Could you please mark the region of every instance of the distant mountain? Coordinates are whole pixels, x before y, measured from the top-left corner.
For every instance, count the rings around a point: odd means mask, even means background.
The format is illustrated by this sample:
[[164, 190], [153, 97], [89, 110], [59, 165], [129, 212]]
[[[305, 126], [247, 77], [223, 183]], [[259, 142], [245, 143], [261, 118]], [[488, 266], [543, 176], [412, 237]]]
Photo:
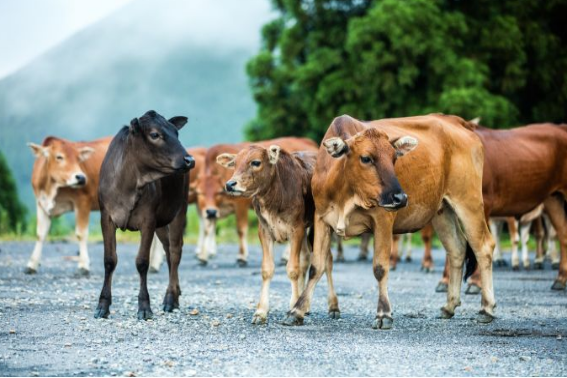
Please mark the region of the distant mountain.
[[151, 108], [166, 116], [185, 115], [190, 121], [180, 134], [184, 146], [208, 145], [243, 140], [243, 125], [254, 116], [255, 106], [251, 97], [244, 68], [247, 59], [258, 50], [261, 25], [271, 18], [268, 0], [235, 1], [231, 0], [197, 1], [170, 0], [166, 1], [137, 0], [98, 23], [76, 34], [16, 73], [0, 81], [0, 150], [4, 152], [18, 184], [22, 199], [33, 210], [33, 197], [30, 181], [33, 159], [26, 142], [40, 143], [48, 134], [75, 140], [87, 140], [116, 133], [122, 126]]

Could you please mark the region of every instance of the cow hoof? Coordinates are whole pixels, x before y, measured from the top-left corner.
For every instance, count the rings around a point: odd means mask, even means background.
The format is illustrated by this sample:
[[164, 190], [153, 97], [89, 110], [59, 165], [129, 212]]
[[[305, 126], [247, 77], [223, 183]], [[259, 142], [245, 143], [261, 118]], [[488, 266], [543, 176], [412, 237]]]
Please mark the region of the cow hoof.
[[484, 310], [481, 310], [478, 315], [476, 319], [477, 322], [482, 324], [486, 324], [490, 323], [494, 320], [494, 316], [488, 313]]
[[541, 262], [535, 262], [533, 266], [534, 268], [534, 270], [544, 270], [544, 264]]
[[367, 256], [365, 255], [359, 255], [357, 258], [358, 261], [365, 261], [367, 260]]
[[559, 268], [559, 264], [560, 266], [559, 262], [554, 262], [553, 264], [552, 262], [552, 266], [551, 264], [553, 270], [558, 270]]
[[255, 313], [253, 316], [251, 324], [256, 325], [263, 325], [267, 324], [267, 314], [261, 313]]
[[481, 289], [478, 285], [474, 284], [469, 284], [466, 290], [465, 289], [465, 294], [470, 295], [478, 295], [481, 291]]
[[279, 266], [287, 266], [288, 260], [282, 258], [281, 260], [280, 258]]
[[495, 260], [494, 263], [497, 267], [503, 267], [507, 266], [507, 264], [506, 260], [502, 259], [498, 259], [500, 260]]
[[300, 317], [296, 315], [289, 313], [286, 317], [282, 323], [285, 326], [301, 326], [305, 323], [303, 317]]
[[448, 284], [443, 282], [439, 282], [435, 290], [436, 292], [441, 293], [446, 293], [448, 290]]
[[433, 271], [431, 267], [422, 267], [421, 270], [425, 273], [431, 273]]
[[149, 271], [149, 273], [154, 274], [159, 273], [159, 269], [158, 269], [154, 267], [150, 266]]
[[395, 271], [396, 269], [396, 265], [391, 265], [390, 268], [391, 271]]
[[76, 271], [75, 276], [76, 277], [78, 278], [83, 277], [87, 277], [87, 279], [90, 275], [90, 271], [88, 269], [82, 268], [80, 268]]
[[164, 312], [173, 312], [174, 309], [178, 309], [179, 307], [178, 301], [173, 297], [175, 296], [171, 293], [166, 293], [166, 294], [163, 301], [162, 308]]
[[342, 263], [346, 262], [346, 258], [345, 260], [344, 256], [337, 256], [335, 260], [336, 263]]
[[405, 258], [405, 261], [409, 263], [412, 262], [412, 258], [408, 256], [408, 257]]
[[524, 264], [523, 268], [528, 271], [531, 270], [531, 265], [529, 264]]
[[451, 312], [444, 307], [441, 308], [440, 318], [445, 319], [450, 319], [454, 316], [454, 312]]
[[519, 271], [520, 269], [519, 265], [513, 265], [512, 268], [513, 271]]
[[107, 319], [110, 314], [109, 308], [99, 305], [95, 311], [94, 316], [95, 320], [96, 319], [104, 318]]
[[139, 320], [146, 320], [153, 319], [153, 313], [150, 308], [145, 310], [139, 310], [137, 314], [138, 321]]
[[377, 329], [388, 330], [392, 328], [393, 324], [393, 319], [389, 317], [383, 317], [381, 318], [377, 317], [374, 321], [372, 325], [372, 329]]
[[340, 319], [341, 315], [340, 314], [340, 310], [336, 309], [332, 310], [329, 310], [328, 314], [331, 319]]
[[209, 261], [200, 258], [196, 258], [198, 259], [198, 264], [201, 266], [207, 266], [208, 262]]
[[237, 265], [242, 268], [247, 266], [248, 264], [246, 260], [241, 259], [237, 259]]
[[26, 267], [24, 270], [24, 274], [31, 275], [36, 274], [37, 272], [37, 270], [29, 267]]
[[566, 284], [561, 282], [558, 280], [556, 280], [552, 286], [551, 289], [554, 290], [565, 290], [566, 288]]

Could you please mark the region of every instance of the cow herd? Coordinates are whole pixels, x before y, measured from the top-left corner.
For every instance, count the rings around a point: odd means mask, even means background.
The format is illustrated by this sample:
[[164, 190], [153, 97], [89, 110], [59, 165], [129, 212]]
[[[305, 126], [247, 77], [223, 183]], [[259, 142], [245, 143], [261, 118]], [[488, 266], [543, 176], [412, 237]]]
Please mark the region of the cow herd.
[[[522, 245], [522, 265], [529, 268], [527, 241], [532, 228], [537, 238], [537, 255], [534, 266], [543, 268], [544, 240], [552, 253], [554, 266], [560, 269], [553, 290], [565, 290], [567, 273], [567, 125], [537, 124], [506, 130], [491, 130], [456, 116], [437, 114], [363, 122], [346, 115], [334, 118], [319, 146], [306, 138], [287, 137], [253, 143], [220, 144], [209, 148], [183, 148], [177, 135], [188, 120], [184, 116], [167, 119], [151, 110], [121, 129], [115, 137], [77, 143], [50, 136], [41, 145], [29, 144], [36, 158], [31, 179], [37, 203], [37, 241], [25, 271], [36, 274], [52, 218], [74, 210], [79, 250], [78, 273], [87, 276], [91, 270], [87, 248], [89, 212], [100, 209], [104, 248], [104, 282], [95, 314], [97, 318], [110, 315], [112, 276], [117, 263], [116, 229], [133, 230], [142, 233], [136, 264], [140, 277], [138, 320], [153, 317], [147, 286], [147, 272], [159, 270], [164, 250], [170, 277], [162, 307], [167, 313], [179, 307], [180, 291], [178, 269], [181, 259], [187, 206], [196, 203], [199, 220], [199, 235], [195, 256], [203, 266], [216, 251], [216, 221], [234, 213], [239, 240], [238, 265], [247, 265], [248, 210], [253, 207], [258, 219], [258, 231], [262, 252], [260, 299], [251, 323], [262, 324], [268, 320], [270, 283], [275, 271], [274, 243], [286, 243], [287, 274], [291, 284], [290, 310], [282, 324], [301, 325], [310, 305], [316, 284], [325, 273], [328, 281], [328, 311], [331, 318], [341, 317], [332, 278], [333, 262], [330, 245], [335, 237], [339, 243], [338, 261], [342, 261], [340, 239], [363, 235], [359, 259], [366, 259], [370, 237], [374, 237], [373, 270], [378, 286], [378, 302], [373, 328], [388, 329], [393, 325], [393, 313], [388, 294], [389, 271], [397, 266], [399, 235], [421, 230], [426, 247], [422, 268], [428, 272], [432, 267], [431, 242], [434, 230], [447, 253], [444, 273], [436, 291], [447, 291], [447, 299], [440, 316], [451, 319], [460, 303], [462, 277], [469, 278], [467, 293], [481, 293], [481, 309], [476, 319], [483, 324], [493, 321], [496, 304], [492, 280], [492, 264], [503, 264], [498, 235], [507, 221], [513, 242], [512, 267], [519, 268], [517, 241]], [[556, 238], [560, 245], [561, 259], [554, 254]]]

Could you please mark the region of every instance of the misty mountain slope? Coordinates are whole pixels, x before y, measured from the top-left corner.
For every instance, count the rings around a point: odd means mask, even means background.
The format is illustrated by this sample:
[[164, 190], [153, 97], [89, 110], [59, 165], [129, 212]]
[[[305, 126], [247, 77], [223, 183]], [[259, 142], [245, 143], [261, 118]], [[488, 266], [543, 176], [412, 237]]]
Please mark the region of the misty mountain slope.
[[243, 139], [243, 125], [254, 116], [255, 108], [248, 86], [244, 67], [247, 59], [258, 50], [260, 26], [270, 18], [268, 2], [263, 0], [236, 2], [229, 0], [203, 1], [189, 1], [173, 0], [165, 1], [137, 0], [98, 23], [76, 34], [16, 73], [0, 81], [0, 149], [4, 152], [13, 171], [24, 201], [32, 209], [33, 201], [30, 181], [33, 157], [25, 143], [30, 142], [41, 143], [45, 136], [54, 135], [74, 140], [86, 140], [116, 133], [121, 126], [152, 108], [165, 116], [186, 115], [190, 120], [179, 135], [184, 145], [210, 145], [222, 142], [233, 142]]

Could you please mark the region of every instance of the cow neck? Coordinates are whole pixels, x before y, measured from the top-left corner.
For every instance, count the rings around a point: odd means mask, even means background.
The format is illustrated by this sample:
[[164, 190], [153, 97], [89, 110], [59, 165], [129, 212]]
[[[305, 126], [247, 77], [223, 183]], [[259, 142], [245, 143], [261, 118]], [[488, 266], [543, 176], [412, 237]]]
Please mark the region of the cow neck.
[[60, 187], [49, 175], [47, 169], [47, 161], [48, 157], [44, 157], [40, 163], [39, 161], [39, 167], [38, 171], [39, 175], [38, 179], [37, 184], [39, 191], [37, 200], [41, 208], [49, 215], [51, 211], [55, 206], [55, 199], [57, 195], [58, 191]]

